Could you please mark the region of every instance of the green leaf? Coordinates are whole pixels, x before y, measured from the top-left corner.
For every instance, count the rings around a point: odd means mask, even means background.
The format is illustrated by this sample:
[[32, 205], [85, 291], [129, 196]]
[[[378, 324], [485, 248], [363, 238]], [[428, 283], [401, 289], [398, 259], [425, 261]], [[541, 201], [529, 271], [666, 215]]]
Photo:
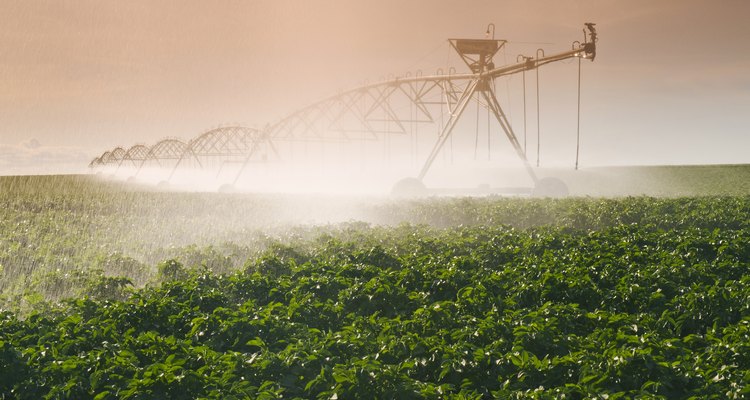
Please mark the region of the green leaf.
[[110, 396], [110, 392], [108, 391], [103, 391], [95, 396], [94, 399], [95, 400], [102, 400], [106, 399]]

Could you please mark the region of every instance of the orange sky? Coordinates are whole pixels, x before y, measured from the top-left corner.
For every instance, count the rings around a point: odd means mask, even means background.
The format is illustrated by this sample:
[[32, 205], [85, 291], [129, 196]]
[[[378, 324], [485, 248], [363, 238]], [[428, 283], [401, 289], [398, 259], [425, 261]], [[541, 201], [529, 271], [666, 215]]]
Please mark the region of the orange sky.
[[[750, 3], [742, 0], [596, 1], [219, 1], [71, 1], [5, 0], [0, 7], [0, 174], [71, 171], [112, 146], [150, 143], [171, 135], [187, 140], [218, 124], [237, 123], [261, 127], [315, 100], [360, 83], [420, 69], [430, 72], [450, 61], [447, 37], [482, 37], [488, 22], [496, 25], [496, 37], [511, 40], [503, 57], [512, 62], [519, 53], [531, 54], [540, 46], [551, 52], [568, 49], [572, 41], [581, 39], [582, 22], [596, 22], [600, 35], [597, 61], [584, 64], [582, 111], [582, 165], [716, 163], [750, 163], [750, 136], [746, 131], [750, 118], [750, 55], [748, 51]], [[574, 113], [576, 67], [569, 63], [543, 70], [543, 126], [566, 128], [545, 133], [570, 144], [571, 117]], [[515, 102], [517, 91], [498, 98]], [[520, 111], [517, 106], [509, 112], [518, 120]], [[517, 87], [517, 79], [506, 86]]]

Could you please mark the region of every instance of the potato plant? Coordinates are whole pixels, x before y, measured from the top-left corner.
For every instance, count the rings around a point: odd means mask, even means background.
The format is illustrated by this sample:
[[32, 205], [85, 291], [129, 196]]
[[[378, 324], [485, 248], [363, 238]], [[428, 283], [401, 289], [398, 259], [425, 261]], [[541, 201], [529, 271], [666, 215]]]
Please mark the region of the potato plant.
[[[224, 220], [234, 211], [262, 207], [268, 199], [240, 196], [131, 192], [81, 181], [78, 192], [65, 185], [44, 195], [27, 188], [3, 192], [1, 262], [6, 309], [0, 312], [0, 398], [152, 399], [175, 398], [544, 398], [746, 398], [750, 391], [750, 197], [579, 199], [437, 199], [363, 204], [368, 221], [290, 227], [255, 225], [239, 221], [213, 236], [184, 236], [199, 243], [170, 246], [137, 238], [163, 222], [159, 237], [169, 237], [169, 221], [180, 215], [194, 222]], [[162, 217], [168, 199], [178, 212]], [[202, 228], [191, 224], [175, 226], [175, 231]], [[138, 225], [147, 216], [158, 216], [152, 224]], [[125, 237], [137, 243], [117, 245]], [[208, 200], [216, 207], [200, 208]]]

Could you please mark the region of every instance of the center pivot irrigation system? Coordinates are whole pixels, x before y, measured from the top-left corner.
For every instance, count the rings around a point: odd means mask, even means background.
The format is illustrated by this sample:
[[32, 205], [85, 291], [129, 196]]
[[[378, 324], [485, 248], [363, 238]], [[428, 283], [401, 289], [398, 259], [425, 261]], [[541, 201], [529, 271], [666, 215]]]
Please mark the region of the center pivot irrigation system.
[[[345, 158], [364, 169], [375, 158], [381, 164], [395, 164], [396, 160], [409, 160], [418, 175], [397, 181], [393, 191], [404, 193], [426, 192], [424, 182], [439, 155], [452, 151], [454, 132], [471, 104], [476, 104], [477, 116], [474, 155], [479, 142], [479, 111], [486, 110], [488, 158], [490, 154], [490, 131], [495, 131], [506, 138], [532, 181], [537, 193], [549, 194], [551, 190], [567, 190], [562, 182], [547, 178], [540, 180], [527, 157], [525, 133], [523, 147], [496, 95], [495, 79], [537, 69], [543, 65], [578, 57], [578, 119], [580, 127], [580, 59], [595, 60], [597, 33], [593, 23], [586, 23], [583, 32], [583, 42], [575, 41], [569, 50], [549, 55], [539, 48], [534, 57], [519, 54], [515, 63], [497, 67], [493, 59], [508, 41], [494, 39], [494, 24], [489, 24], [486, 39], [449, 39], [449, 44], [471, 72], [457, 73], [454, 68], [431, 75], [417, 74], [391, 78], [344, 91], [304, 107], [261, 129], [238, 126], [226, 126], [210, 130], [187, 142], [172, 138], [165, 139], [150, 147], [138, 144], [128, 148], [117, 147], [92, 160], [89, 167], [95, 172], [131, 170], [135, 179], [145, 169], [158, 169], [163, 175], [161, 182], [171, 182], [180, 171], [197, 170], [210, 173], [221, 187], [234, 187], [244, 176], [270, 170], [263, 165], [288, 163], [302, 165], [306, 162], [331, 163], [332, 159]], [[525, 127], [525, 77], [524, 73], [524, 131]], [[537, 140], [537, 168], [539, 164], [539, 144]], [[576, 147], [576, 169], [578, 165], [578, 141]]]

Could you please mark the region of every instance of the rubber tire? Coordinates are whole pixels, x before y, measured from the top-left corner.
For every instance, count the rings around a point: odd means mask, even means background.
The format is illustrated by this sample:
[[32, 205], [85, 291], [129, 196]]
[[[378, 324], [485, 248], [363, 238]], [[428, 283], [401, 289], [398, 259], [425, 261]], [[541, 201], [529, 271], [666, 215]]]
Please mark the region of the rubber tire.
[[427, 192], [426, 188], [422, 181], [416, 178], [404, 178], [396, 183], [393, 187], [391, 193], [392, 195], [400, 197], [415, 197], [424, 196]]
[[221, 193], [235, 193], [236, 191], [236, 189], [233, 184], [223, 184], [218, 188], [218, 192]]
[[561, 198], [566, 197], [570, 194], [567, 185], [562, 180], [552, 177], [546, 177], [538, 181], [532, 192], [532, 197], [543, 198]]

